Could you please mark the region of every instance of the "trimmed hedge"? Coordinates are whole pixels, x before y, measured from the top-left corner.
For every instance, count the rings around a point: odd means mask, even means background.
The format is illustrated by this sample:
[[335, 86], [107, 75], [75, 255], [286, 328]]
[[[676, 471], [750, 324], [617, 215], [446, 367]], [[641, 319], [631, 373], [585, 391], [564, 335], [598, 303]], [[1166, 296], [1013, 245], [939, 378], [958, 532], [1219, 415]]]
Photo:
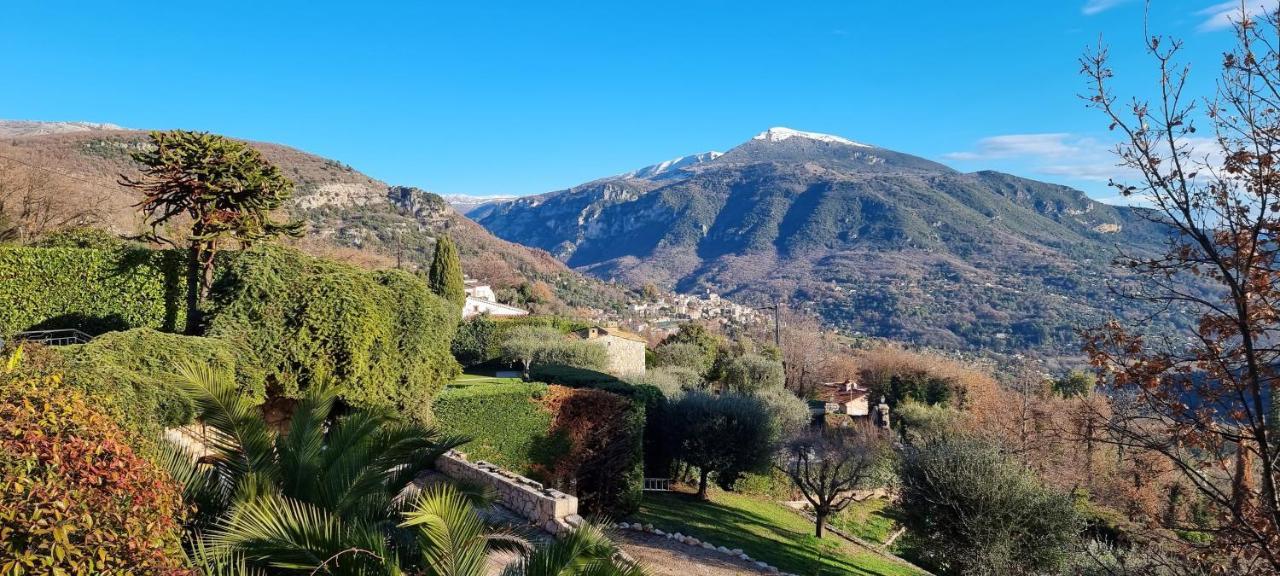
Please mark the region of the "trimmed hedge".
[[[85, 392], [107, 413], [114, 417], [123, 427], [139, 433], [141, 438], [157, 438], [163, 429], [191, 423], [196, 410], [190, 399], [175, 383], [174, 371], [182, 363], [204, 365], [230, 373], [236, 368], [234, 349], [225, 342], [208, 338], [164, 333], [144, 328], [105, 334], [86, 344], [56, 348], [66, 359], [68, 384]], [[264, 390], [258, 388], [245, 390], [257, 402], [264, 400]]]
[[185, 311], [182, 303], [185, 286], [182, 255], [174, 252], [122, 246], [118, 248], [97, 249], [68, 247], [0, 247], [0, 336], [35, 329], [74, 328], [93, 334], [143, 327], [179, 332], [184, 325]]
[[547, 385], [539, 383], [511, 383], [445, 389], [435, 401], [434, 410], [440, 430], [469, 436], [473, 440], [461, 448], [473, 460], [485, 460], [525, 475], [533, 474], [535, 460], [545, 460], [545, 454], [535, 454], [535, 443], [546, 436], [551, 426], [552, 416], [538, 401], [546, 392]]
[[501, 383], [446, 389], [435, 402], [435, 410], [440, 428], [474, 438], [461, 449], [473, 460], [486, 460], [578, 495], [585, 513], [629, 514], [638, 508], [643, 488], [643, 442], [645, 417], [644, 406], [627, 397], [598, 390], [552, 387], [539, 383]]
[[336, 262], [314, 258], [285, 247], [263, 244], [228, 258], [212, 289], [207, 335], [233, 344], [242, 356], [241, 385], [253, 389], [264, 388], [271, 396], [298, 397], [309, 379], [329, 376], [339, 385], [343, 399], [354, 405], [397, 409], [418, 422], [431, 421], [431, 401], [441, 387], [461, 372], [449, 349], [459, 319], [456, 307], [429, 291], [425, 282], [409, 273], [397, 270], [371, 272]]

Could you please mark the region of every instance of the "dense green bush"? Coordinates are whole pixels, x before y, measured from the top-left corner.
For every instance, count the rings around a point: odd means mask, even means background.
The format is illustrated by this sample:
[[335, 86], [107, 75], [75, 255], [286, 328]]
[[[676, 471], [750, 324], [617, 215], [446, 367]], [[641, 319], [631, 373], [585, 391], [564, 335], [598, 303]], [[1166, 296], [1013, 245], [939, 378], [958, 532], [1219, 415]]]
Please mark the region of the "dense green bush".
[[490, 355], [490, 350], [494, 342], [497, 331], [497, 323], [487, 314], [481, 314], [461, 323], [454, 337], [451, 347], [452, 353], [457, 361], [464, 366], [472, 366], [493, 359]]
[[184, 320], [182, 301], [185, 285], [182, 274], [183, 256], [173, 251], [157, 251], [122, 246], [118, 248], [94, 249], [67, 247], [0, 247], [0, 336], [33, 329], [74, 328], [93, 334], [132, 328], [147, 327], [170, 331], [181, 330]]
[[458, 321], [456, 307], [430, 292], [424, 281], [400, 270], [370, 272], [340, 263], [309, 257], [293, 249], [262, 244], [227, 260], [212, 291], [207, 335], [233, 343], [242, 357], [241, 384], [252, 389], [265, 388], [269, 394], [298, 398], [301, 384], [318, 375], [330, 375], [340, 387], [342, 398], [356, 406], [397, 408], [417, 421], [429, 421], [431, 400], [440, 387], [457, 376], [459, 369], [449, 350]]
[[[138, 432], [144, 437], [157, 437], [161, 429], [190, 423], [194, 415], [194, 407], [189, 398], [175, 383], [173, 374], [180, 364], [204, 365], [230, 374], [236, 368], [233, 348], [225, 342], [208, 338], [164, 333], [143, 328], [105, 334], [84, 345], [67, 346], [59, 349], [67, 360], [67, 384], [85, 391], [97, 404], [125, 427]], [[250, 397], [256, 401], [263, 400], [263, 389], [246, 390]]]
[[954, 435], [944, 435], [908, 446], [903, 452], [899, 472], [902, 489], [901, 508], [904, 512], [904, 523], [921, 544], [927, 560], [943, 574], [1056, 574], [1067, 560], [1069, 551], [1084, 527], [1071, 497], [1042, 486], [1033, 473], [1001, 453], [996, 446], [985, 440]]
[[676, 399], [688, 390], [701, 390], [705, 388], [705, 384], [699, 372], [692, 369], [680, 366], [663, 366], [649, 369], [644, 374], [628, 376], [628, 383], [635, 385], [647, 385], [658, 389], [669, 399]]
[[711, 360], [703, 348], [692, 342], [677, 342], [659, 346], [655, 351], [654, 367], [676, 367], [691, 370], [701, 375], [707, 373], [711, 366]]
[[462, 449], [473, 460], [485, 460], [523, 474], [531, 474], [535, 461], [544, 460], [547, 455], [535, 453], [535, 444], [547, 436], [553, 417], [537, 400], [546, 393], [547, 385], [539, 383], [511, 383], [495, 385], [479, 385], [462, 388], [452, 388], [444, 390], [435, 401], [434, 410], [440, 429], [472, 438]]
[[626, 395], [536, 383], [501, 383], [446, 389], [436, 400], [434, 410], [441, 429], [468, 436], [474, 439], [462, 448], [472, 460], [485, 460], [579, 495], [584, 511], [623, 514], [634, 512], [640, 502], [644, 473], [643, 455], [646, 415], [644, 403]]
[[724, 363], [722, 380], [728, 389], [741, 393], [749, 393], [763, 390], [778, 389], [782, 388], [785, 377], [782, 363], [754, 354], [745, 354], [731, 359]]

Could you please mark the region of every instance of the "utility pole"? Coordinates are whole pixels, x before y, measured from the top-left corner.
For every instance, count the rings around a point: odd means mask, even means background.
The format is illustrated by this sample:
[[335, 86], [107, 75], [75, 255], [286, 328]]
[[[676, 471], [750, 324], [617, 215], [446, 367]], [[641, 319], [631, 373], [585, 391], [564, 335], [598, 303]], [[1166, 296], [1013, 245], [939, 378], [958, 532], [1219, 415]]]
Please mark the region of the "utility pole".
[[774, 325], [775, 346], [778, 348], [780, 354], [782, 350], [780, 334], [780, 305], [779, 300], [775, 295], [772, 307], [774, 314], [775, 327]]

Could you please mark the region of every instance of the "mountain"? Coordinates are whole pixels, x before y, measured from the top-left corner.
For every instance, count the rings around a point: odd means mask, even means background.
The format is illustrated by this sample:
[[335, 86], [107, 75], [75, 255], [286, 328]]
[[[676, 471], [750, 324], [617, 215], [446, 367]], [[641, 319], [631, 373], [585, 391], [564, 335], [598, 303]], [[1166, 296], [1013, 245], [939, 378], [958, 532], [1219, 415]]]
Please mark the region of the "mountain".
[[765, 303], [777, 296], [847, 330], [951, 349], [1068, 352], [1078, 351], [1075, 330], [1117, 314], [1131, 314], [1132, 305], [1113, 296], [1108, 286], [1131, 287], [1134, 281], [1109, 265], [1118, 244], [1133, 250], [1155, 250], [1167, 233], [1135, 209], [1100, 204], [1074, 189], [995, 172], [961, 173], [933, 161], [836, 136], [773, 127], [720, 155], [680, 166], [654, 178], [641, 171], [595, 181], [570, 189], [481, 206], [469, 215], [499, 237], [549, 251], [577, 270], [635, 285], [651, 282], [685, 292], [714, 291], [743, 302]]
[[61, 133], [118, 130], [124, 130], [124, 128], [113, 124], [105, 123], [77, 122], [49, 122], [10, 120], [0, 120], [0, 137], [30, 136]]
[[[546, 301], [520, 302], [546, 312], [559, 312], [574, 308], [622, 310], [630, 297], [624, 290], [574, 272], [546, 252], [501, 240], [457, 212], [440, 196], [412, 187], [392, 186], [364, 174], [343, 163], [277, 144], [250, 142], [295, 183], [295, 192], [286, 209], [290, 217], [307, 221], [308, 232], [298, 243], [306, 251], [374, 267], [401, 265], [412, 269], [429, 263], [436, 236], [447, 234], [457, 242], [466, 274], [491, 284], [509, 299], [523, 298]], [[138, 175], [137, 168], [128, 154], [146, 144], [146, 132], [127, 130], [108, 124], [0, 121], [0, 207], [20, 200], [7, 194], [20, 190], [31, 195], [60, 221], [69, 213], [77, 220], [121, 234], [135, 234], [140, 231], [136, 193], [117, 184], [121, 174]], [[29, 219], [48, 219], [36, 214]]]
[[453, 195], [444, 195], [443, 198], [453, 209], [464, 215], [477, 208], [486, 204], [505, 201], [514, 199], [517, 196], [476, 196], [455, 194]]

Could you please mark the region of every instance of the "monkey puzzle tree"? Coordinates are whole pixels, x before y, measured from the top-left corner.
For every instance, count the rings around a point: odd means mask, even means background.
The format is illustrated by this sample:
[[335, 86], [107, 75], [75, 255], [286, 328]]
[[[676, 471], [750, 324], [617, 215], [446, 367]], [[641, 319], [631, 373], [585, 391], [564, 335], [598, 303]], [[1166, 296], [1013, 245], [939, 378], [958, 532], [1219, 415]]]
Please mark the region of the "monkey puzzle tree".
[[[186, 332], [192, 334], [198, 333], [202, 325], [200, 308], [212, 283], [215, 256], [231, 241], [243, 247], [256, 241], [285, 234], [300, 234], [301, 224], [276, 221], [271, 215], [292, 195], [293, 183], [249, 145], [220, 136], [202, 132], [176, 130], [151, 132], [149, 147], [131, 155], [141, 166], [142, 177], [121, 176], [121, 185], [140, 191], [144, 197], [136, 206], [142, 211], [150, 230], [142, 235], [145, 240], [162, 242], [178, 247], [184, 241], [188, 252], [186, 306], [187, 310]], [[163, 228], [178, 224], [181, 217], [188, 217], [190, 227], [181, 239], [168, 238]]]

